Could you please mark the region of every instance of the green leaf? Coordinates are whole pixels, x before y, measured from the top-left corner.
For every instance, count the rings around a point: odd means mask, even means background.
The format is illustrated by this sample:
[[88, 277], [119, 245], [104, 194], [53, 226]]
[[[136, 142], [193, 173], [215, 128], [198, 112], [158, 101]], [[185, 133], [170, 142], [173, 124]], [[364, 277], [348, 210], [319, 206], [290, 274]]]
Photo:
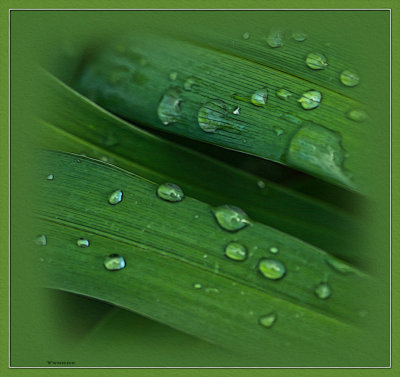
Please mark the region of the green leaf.
[[[187, 196], [182, 201], [173, 203], [160, 199], [156, 194], [157, 186], [133, 174], [103, 162], [79, 156], [57, 152], [42, 152], [36, 175], [38, 183], [38, 200], [35, 212], [38, 219], [37, 225], [46, 236], [46, 245], [37, 246], [38, 259], [44, 283], [48, 286], [93, 297], [139, 313], [187, 333], [227, 348], [258, 357], [266, 364], [287, 362], [287, 353], [296, 350], [297, 354], [290, 362], [303, 364], [315, 356], [316, 350], [329, 359], [329, 354], [335, 347], [354, 346], [354, 341], [364, 339], [359, 314], [366, 309], [363, 293], [369, 290], [373, 281], [349, 265], [299, 240], [260, 223], [253, 222], [236, 232], [228, 232], [219, 226], [209, 205]], [[230, 241], [241, 242], [248, 249], [248, 258], [244, 261], [236, 261], [225, 257], [224, 248]], [[278, 261], [286, 269], [279, 279], [269, 279], [267, 273], [259, 271], [259, 263], [265, 259]], [[104, 266], [104, 260], [112, 254], [118, 254], [124, 258], [126, 267], [116, 271], [108, 271]], [[118, 189], [123, 190], [122, 201], [113, 205], [108, 203], [109, 195]], [[274, 315], [271, 327], [261, 326], [260, 321], [265, 315]], [[320, 295], [320, 284], [329, 284], [329, 294]], [[89, 241], [89, 247], [79, 247], [76, 242], [82, 238]], [[272, 247], [279, 248], [278, 253], [267, 252]], [[54, 179], [46, 179], [50, 173]]]
[[39, 119], [33, 132], [31, 127], [26, 129], [34, 143], [40, 147], [73, 152], [104, 160], [133, 172], [149, 180], [159, 184], [170, 181], [184, 187], [187, 194], [214, 205], [227, 203], [243, 207], [252, 218], [300, 238], [349, 261], [360, 264], [361, 245], [358, 240], [363, 228], [361, 219], [350, 215], [318, 201], [284, 188], [276, 184], [233, 168], [228, 165], [173, 143], [163, 140], [127, 123], [95, 105], [47, 73], [42, 76], [42, 89], [39, 99], [47, 106], [39, 106]]
[[[104, 47], [86, 58], [73, 85], [81, 92], [105, 108], [133, 122], [187, 137], [254, 155], [290, 166], [326, 180], [354, 190], [367, 191], [369, 150], [366, 146], [368, 141], [368, 128], [348, 118], [348, 112], [354, 109], [363, 109], [363, 105], [351, 97], [351, 91], [345, 95], [336, 91], [337, 84], [329, 84], [339, 80], [337, 68], [327, 70], [330, 80], [326, 85], [324, 78], [320, 79], [321, 85], [310, 79], [311, 75], [318, 76], [319, 72], [312, 70], [303, 76], [307, 48], [301, 56], [303, 63], [297, 70], [299, 49], [287, 49], [284, 62], [293, 57], [293, 64], [283, 64], [278, 70], [276, 62], [270, 65], [266, 59], [252, 58], [248, 52], [241, 53], [241, 45], [235, 47], [235, 53], [226, 47], [223, 51], [214, 48], [218, 43], [204, 45], [198, 42], [142, 34], [125, 40], [113, 40], [110, 47]], [[282, 87], [291, 93], [286, 99], [280, 98], [277, 93]], [[269, 54], [280, 54], [279, 49], [272, 49]]]

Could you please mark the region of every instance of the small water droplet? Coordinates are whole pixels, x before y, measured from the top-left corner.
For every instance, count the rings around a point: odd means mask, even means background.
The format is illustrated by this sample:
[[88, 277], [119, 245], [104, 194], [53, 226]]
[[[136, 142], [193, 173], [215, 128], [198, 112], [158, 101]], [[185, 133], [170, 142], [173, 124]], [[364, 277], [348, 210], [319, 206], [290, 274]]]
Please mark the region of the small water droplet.
[[113, 205], [117, 204], [121, 202], [123, 197], [123, 191], [119, 189], [111, 193], [111, 194], [108, 199], [108, 202]]
[[89, 240], [82, 238], [81, 238], [77, 240], [77, 245], [82, 248], [85, 248], [90, 246]]
[[44, 258], [40, 258], [39, 260], [40, 262], [44, 262], [46, 260]]
[[331, 293], [331, 290], [329, 286], [326, 282], [321, 282], [315, 289], [315, 293], [319, 299], [326, 299], [330, 297]]
[[247, 143], [247, 139], [242, 139], [242, 143], [245, 144]]
[[259, 264], [259, 270], [262, 274], [264, 276], [269, 279], [276, 280], [283, 278], [286, 272], [285, 265], [284, 267], [283, 263], [277, 260], [273, 259], [262, 259]]
[[275, 254], [279, 253], [279, 248], [275, 246], [273, 246], [269, 248], [269, 252], [273, 254]]
[[326, 259], [327, 264], [336, 271], [342, 274], [346, 274], [355, 272], [357, 270], [354, 270], [351, 266], [344, 262], [340, 260], [333, 257], [330, 257]]
[[188, 91], [191, 91], [193, 88], [193, 86], [197, 85], [199, 80], [193, 77], [188, 77], [185, 81], [183, 85], [183, 88]]
[[360, 123], [366, 120], [368, 117], [367, 113], [363, 110], [359, 109], [355, 109], [350, 111], [346, 114], [348, 118], [352, 120]]
[[206, 293], [210, 293], [214, 294], [219, 293], [219, 290], [216, 288], [207, 288], [205, 289]]
[[125, 268], [127, 266], [123, 257], [117, 254], [112, 254], [108, 256], [107, 256], [104, 261], [104, 266], [107, 270], [112, 271], [117, 271]]
[[302, 107], [303, 109], [308, 110], [314, 109], [318, 107], [320, 105], [322, 98], [322, 96], [320, 92], [315, 90], [309, 90], [311, 91], [304, 92], [301, 97], [298, 101]]
[[176, 72], [172, 72], [169, 74], [169, 78], [171, 81], [175, 81], [177, 79], [178, 75], [178, 73]]
[[283, 100], [288, 100], [288, 98], [294, 94], [289, 91], [289, 90], [283, 88], [279, 89], [276, 92], [277, 97]]
[[284, 40], [284, 34], [282, 30], [276, 29], [272, 29], [269, 33], [266, 40], [268, 45], [272, 48], [277, 48], [283, 46]]
[[196, 214], [194, 216], [195, 219], [199, 219], [200, 217], [200, 215]]
[[266, 328], [270, 328], [273, 326], [277, 319], [277, 317], [276, 313], [269, 313], [269, 314], [261, 316], [259, 319], [259, 324], [264, 327]]
[[52, 180], [50, 181], [54, 180], [54, 175], [53, 174], [49, 174], [47, 177], [47, 180]]
[[236, 261], [244, 261], [247, 257], [248, 253], [246, 248], [243, 244], [236, 242], [231, 242], [225, 246], [225, 255], [229, 258]]
[[309, 53], [306, 58], [306, 63], [308, 67], [314, 70], [320, 70], [325, 68], [328, 66], [327, 59], [323, 54], [319, 53]]
[[232, 232], [237, 231], [247, 226], [250, 222], [248, 215], [241, 209], [237, 207], [229, 205], [224, 205], [212, 209], [212, 212], [216, 219], [219, 225], [224, 229]]
[[171, 88], [166, 91], [164, 95], [160, 101], [158, 106], [157, 113], [159, 118], [164, 125], [168, 125], [177, 121], [179, 118], [181, 111], [180, 105], [182, 101], [180, 94], [179, 88]]
[[173, 202], [178, 202], [183, 200], [184, 196], [183, 190], [178, 186], [174, 184], [170, 183], [165, 183], [160, 185], [157, 189], [157, 196], [166, 201]]
[[261, 180], [260, 179], [257, 183], [257, 185], [260, 189], [264, 189], [266, 186], [265, 182]]
[[232, 108], [230, 111], [226, 104], [221, 100], [213, 100], [204, 104], [200, 109], [198, 113], [198, 124], [202, 130], [209, 133], [213, 133], [220, 129], [225, 130], [231, 132], [236, 132], [243, 127], [234, 126], [227, 115], [232, 113]]
[[240, 113], [240, 109], [241, 111], [240, 107], [236, 107], [233, 112], [234, 115], [239, 115]]
[[284, 130], [282, 128], [275, 126], [273, 126], [273, 130], [277, 137], [278, 135], [278, 137], [281, 136], [283, 133], [284, 135]]
[[37, 236], [35, 241], [36, 245], [42, 246], [46, 246], [47, 244], [47, 239], [46, 235], [42, 234]]
[[265, 88], [261, 88], [263, 89], [259, 89], [252, 94], [251, 99], [252, 104], [256, 105], [257, 106], [263, 106], [267, 103], [268, 95], [268, 90]]
[[244, 33], [243, 33], [242, 37], [244, 40], [248, 40], [250, 37], [250, 32], [246, 32]]
[[194, 283], [193, 286], [195, 289], [202, 289], [202, 284], [198, 283]]
[[292, 34], [292, 38], [296, 41], [301, 42], [305, 41], [307, 38], [307, 34], [301, 31], [294, 31]]
[[208, 255], [207, 254], [203, 254], [203, 259], [209, 258], [208, 257]]
[[340, 80], [344, 85], [349, 87], [353, 87], [359, 84], [360, 80], [360, 79], [359, 75], [355, 72], [350, 70], [344, 70], [340, 75]]
[[348, 174], [343, 168], [345, 157], [345, 152], [341, 145], [341, 135], [326, 128], [309, 122], [308, 124], [300, 128], [296, 135], [292, 138], [286, 158], [286, 162], [293, 167], [299, 168], [314, 174], [322, 176], [328, 176], [336, 180], [349, 186], [354, 187]]

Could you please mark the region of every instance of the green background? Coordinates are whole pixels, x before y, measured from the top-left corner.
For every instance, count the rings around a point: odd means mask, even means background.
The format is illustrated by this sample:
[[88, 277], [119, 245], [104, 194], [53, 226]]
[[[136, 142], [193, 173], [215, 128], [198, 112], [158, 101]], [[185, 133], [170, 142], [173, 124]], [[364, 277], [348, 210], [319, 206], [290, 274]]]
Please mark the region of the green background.
[[[124, 17], [129, 22], [127, 13], [115, 13], [109, 14], [96, 12], [95, 14], [87, 13], [81, 15], [77, 13], [46, 13], [32, 12], [24, 13], [20, 12], [18, 22], [12, 23], [16, 28], [12, 35], [18, 42], [15, 53], [16, 59], [21, 62], [17, 69], [13, 70], [13, 79], [17, 88], [15, 101], [18, 106], [15, 110], [16, 123], [22, 127], [29, 127], [29, 118], [24, 118], [25, 112], [19, 110], [29, 108], [33, 100], [32, 96], [36, 90], [32, 68], [32, 63], [40, 60], [46, 64], [54, 61], [54, 68], [59, 63], [51, 57], [59, 46], [59, 38], [72, 33], [81, 33], [82, 43], [93, 34], [93, 30], [98, 30], [100, 24], [104, 33], [114, 31], [118, 28], [126, 28], [121, 21]], [[47, 327], [42, 324], [49, 318], [48, 314], [41, 311], [35, 313], [35, 309], [39, 306], [36, 304], [49, 295], [32, 295], [28, 282], [35, 279], [25, 274], [23, 279], [14, 281], [12, 289], [19, 298], [13, 308], [16, 312], [11, 316], [18, 324], [20, 332], [20, 338], [26, 346], [26, 352], [21, 352], [35, 358], [35, 352], [42, 352], [41, 345], [45, 349], [51, 349], [55, 345], [60, 347], [58, 340], [54, 336], [54, 330], [58, 327], [58, 323], [47, 323]], [[13, 174], [13, 187], [18, 187], [13, 194], [13, 202], [18, 203], [24, 203], [24, 206], [15, 206], [13, 220], [18, 219], [14, 233], [15, 237], [13, 246], [17, 250], [25, 250], [30, 248], [26, 243], [31, 241], [17, 235], [26, 234], [33, 230], [34, 226], [26, 219], [27, 203], [25, 198], [30, 196], [32, 192], [29, 182], [29, 173], [24, 168], [29, 160], [29, 149], [24, 142], [24, 131], [13, 133]], [[378, 216], [381, 228], [376, 234], [379, 234], [378, 243], [379, 252], [383, 253], [387, 250], [388, 238], [388, 231], [387, 214], [388, 184], [382, 185], [381, 182], [387, 182], [385, 176], [387, 169], [381, 169], [375, 180], [376, 184], [383, 186], [381, 193], [386, 199], [380, 203], [381, 211]], [[374, 13], [369, 13], [370, 20], [352, 26], [355, 34], [354, 39], [365, 40], [364, 36], [368, 35], [371, 39], [365, 45], [375, 46], [382, 37], [376, 32], [387, 26], [387, 17], [374, 18]], [[323, 23], [325, 32], [329, 32], [340, 17], [343, 26], [341, 32], [331, 37], [346, 44], [346, 24], [348, 28], [355, 21], [354, 14], [342, 16], [335, 12], [323, 12], [328, 21]], [[150, 371], [132, 370], [127, 371], [121, 370], [116, 372], [148, 375], [161, 373], [175, 375], [186, 375], [190, 373], [194, 375], [213, 374], [211, 373], [226, 375], [246, 373], [245, 371], [235, 370], [194, 370], [188, 371], [178, 370], [170, 371], [166, 370], [160, 371], [154, 370]], [[321, 26], [321, 19], [314, 14], [309, 14], [302, 13], [301, 20], [294, 13], [290, 14], [280, 14], [292, 23], [297, 22], [301, 25], [308, 16], [312, 22], [311, 26], [322, 33]], [[13, 254], [13, 269], [16, 265], [19, 271], [29, 272], [29, 257], [24, 254], [16, 254], [15, 259]], [[382, 55], [382, 67], [371, 67], [371, 71], [377, 72], [378, 77], [386, 77], [388, 68], [386, 57]], [[102, 370], [91, 371], [77, 370], [70, 371], [58, 370], [52, 370], [51, 375], [62, 374], [69, 375], [69, 373], [94, 373], [101, 375]], [[277, 375], [285, 375], [293, 371], [273, 370], [254, 370], [250, 373], [263, 375], [270, 373]], [[7, 143], [6, 130], [2, 126], [1, 133], [2, 151], [7, 151]], [[3, 324], [1, 341], [7, 349], [7, 324]], [[137, 3], [123, 4], [118, 7], [149, 7], [149, 3], [144, 4]], [[381, 269], [387, 278], [387, 258], [381, 257]], [[383, 79], [377, 86], [379, 94], [387, 89], [385, 80]], [[196, 7], [195, 3], [182, 2], [182, 5], [175, 2], [174, 7]], [[247, 2], [245, 7], [272, 7], [264, 3], [253, 4]], [[318, 375], [332, 374], [341, 370], [317, 370]], [[4, 263], [2, 277], [6, 286], [7, 267]], [[340, 7], [340, 3], [326, 2], [325, 7]], [[7, 364], [7, 352], [2, 352], [2, 366]], [[286, 5], [281, 2], [273, 2], [274, 6], [287, 7], [293, 5]], [[63, 350], [67, 355], [70, 345], [65, 341]], [[237, 4], [233, 1], [228, 6], [233, 7], [243, 7], [243, 4]], [[15, 8], [29, 5], [16, 3], [9, 6]], [[59, 356], [55, 354], [55, 359], [68, 360], [68, 356]], [[7, 66], [6, 56], [2, 55], [3, 68]], [[52, 321], [57, 322], [54, 318], [62, 318], [65, 313], [58, 316], [51, 315]], [[238, 20], [233, 20], [231, 24], [225, 20], [225, 27], [229, 27]], [[16, 374], [29, 371], [13, 370], [9, 373]], [[354, 370], [345, 372], [346, 374], [361, 373], [361, 371]], [[201, 344], [196, 344], [197, 349], [193, 348], [196, 352], [201, 352]], [[301, 7], [313, 7], [312, 2], [308, 2]], [[47, 371], [38, 371], [30, 370], [31, 373], [38, 372], [43, 376]], [[4, 198], [7, 194], [7, 185], [3, 184], [2, 188], [5, 192]], [[4, 38], [5, 34], [3, 31], [2, 38], [3, 46], [8, 42]], [[388, 106], [387, 97], [382, 99], [383, 105]], [[383, 114], [382, 124], [387, 124], [385, 117], [386, 110]], [[364, 370], [362, 374], [377, 372], [372, 370]], [[170, 20], [176, 19], [176, 15], [169, 13]], [[27, 317], [26, 308], [27, 303], [31, 311]], [[183, 336], [179, 341], [186, 342], [191, 342]], [[310, 371], [297, 370], [296, 373], [310, 373]], [[68, 2], [68, 8], [74, 7], [74, 2]], [[3, 307], [4, 319], [7, 314], [7, 308]], [[172, 22], [163, 20], [164, 15], [157, 20], [163, 22]], [[2, 80], [8, 72], [2, 70]], [[7, 241], [7, 234], [5, 233], [1, 240]], [[84, 302], [76, 302], [72, 305], [84, 305]], [[393, 144], [395, 145], [396, 133], [394, 129]], [[259, 12], [254, 15], [256, 23], [259, 16]], [[202, 2], [201, 7], [207, 7], [207, 2]], [[119, 352], [110, 347], [108, 352]], [[52, 5], [43, 3], [39, 5], [44, 7]], [[392, 373], [388, 369], [379, 373]], [[6, 166], [2, 165], [2, 172], [6, 170]], [[101, 4], [97, 2], [95, 6], [100, 8]], [[151, 21], [158, 25], [154, 17]], [[69, 73], [65, 71], [65, 77], [68, 78]], [[6, 206], [2, 213], [7, 214]], [[380, 348], [379, 338], [376, 345]], [[75, 6], [84, 7], [84, 3]], [[186, 23], [180, 17], [179, 22]], [[6, 153], [3, 162], [7, 161]], [[217, 6], [214, 1], [211, 6]], [[277, 12], [274, 16], [279, 19]], [[143, 19], [143, 23], [150, 22]], [[3, 30], [7, 26], [3, 23]], [[81, 323], [75, 325], [86, 326]], [[29, 360], [24, 361], [29, 365]], [[146, 326], [145, 320], [142, 326]], [[317, 6], [321, 7], [320, 1]], [[3, 22], [5, 15], [3, 11]], [[15, 275], [21, 277], [20, 273]], [[19, 310], [18, 301], [21, 306]], [[55, 360], [52, 356], [48, 358]], [[372, 7], [372, 3], [367, 4]], [[347, 16], [347, 21], [343, 22]], [[194, 23], [194, 27], [199, 26]], [[394, 194], [398, 193], [394, 189]], [[1, 228], [6, 230], [6, 226]], [[7, 297], [7, 292], [3, 295]], [[29, 7], [33, 6], [31, 2]], [[104, 307], [105, 312], [108, 309]], [[385, 325], [382, 330], [385, 331]]]

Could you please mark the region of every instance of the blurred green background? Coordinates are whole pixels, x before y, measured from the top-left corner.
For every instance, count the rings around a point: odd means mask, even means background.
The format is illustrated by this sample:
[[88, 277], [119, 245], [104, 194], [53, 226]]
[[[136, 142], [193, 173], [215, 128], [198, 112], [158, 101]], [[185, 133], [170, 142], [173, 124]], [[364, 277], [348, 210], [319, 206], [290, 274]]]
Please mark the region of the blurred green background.
[[[359, 63], [370, 91], [368, 98], [371, 117], [380, 120], [373, 130], [375, 144], [367, 147], [377, 149], [381, 158], [371, 162], [373, 196], [366, 212], [369, 223], [363, 242], [366, 246], [365, 253], [371, 255], [380, 277], [376, 292], [366, 292], [375, 302], [381, 316], [375, 325], [374, 346], [366, 345], [365, 352], [358, 352], [359, 356], [343, 355], [343, 359], [354, 365], [381, 366], [388, 364], [389, 350], [389, 82], [389, 13], [384, 11], [256, 11], [249, 12], [215, 11], [189, 12], [169, 11], [13, 11], [11, 15], [11, 55], [12, 105], [11, 148], [12, 185], [11, 326], [12, 366], [49, 366], [48, 361], [72, 361], [77, 366], [239, 366], [254, 365], [254, 361], [240, 355], [233, 354], [138, 315], [83, 297], [38, 288], [38, 277], [34, 271], [31, 249], [32, 241], [39, 231], [30, 215], [30, 201], [34, 196], [34, 183], [30, 177], [32, 154], [29, 133], [34, 125], [33, 114], [37, 106], [47, 106], [34, 100], [41, 88], [36, 71], [38, 65], [48, 69], [67, 83], [71, 80], [86, 46], [122, 33], [140, 33], [145, 30], [160, 31], [167, 29], [183, 33], [193, 31], [206, 34], [212, 30], [239, 36], [256, 24], [269, 28], [279, 26], [302, 30], [323, 40], [351, 50]], [[214, 147], [195, 145], [202, 151], [226, 160], [237, 166], [289, 186], [307, 179], [304, 175], [276, 165], [227, 151], [217, 153]], [[342, 202], [353, 203], [358, 198], [343, 190], [339, 197], [332, 197], [328, 187], [319, 182], [320, 192], [312, 192], [313, 180], [300, 189], [339, 206]], [[317, 354], [313, 365], [320, 365]]]

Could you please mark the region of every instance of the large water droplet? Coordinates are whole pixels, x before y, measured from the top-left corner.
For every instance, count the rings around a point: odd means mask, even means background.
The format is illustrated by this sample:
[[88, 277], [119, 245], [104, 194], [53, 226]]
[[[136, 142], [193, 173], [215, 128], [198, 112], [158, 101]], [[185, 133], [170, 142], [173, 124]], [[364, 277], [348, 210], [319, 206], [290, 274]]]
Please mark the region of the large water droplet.
[[330, 297], [331, 293], [331, 290], [329, 286], [326, 282], [321, 282], [315, 289], [315, 293], [319, 299], [326, 299]]
[[225, 248], [225, 255], [229, 258], [236, 261], [244, 261], [247, 257], [248, 253], [246, 248], [243, 244], [236, 242], [230, 242]]
[[276, 280], [283, 278], [286, 272], [286, 269], [282, 262], [279, 261], [274, 259], [262, 259], [260, 262], [258, 267], [260, 272], [267, 278], [269, 279]]
[[283, 46], [284, 40], [284, 34], [282, 30], [276, 29], [272, 29], [269, 33], [266, 40], [268, 45], [272, 48], [275, 48]]
[[287, 163], [292, 166], [315, 174], [324, 177], [328, 176], [342, 183], [350, 186], [354, 186], [350, 178], [348, 173], [343, 170], [343, 165], [346, 155], [341, 145], [341, 138], [340, 134], [334, 132], [324, 127], [310, 123], [298, 129], [299, 130], [292, 139], [286, 158]]
[[348, 118], [352, 120], [357, 122], [361, 122], [365, 121], [368, 117], [367, 113], [363, 110], [359, 109], [353, 109], [346, 114]]
[[327, 59], [323, 54], [319, 53], [309, 53], [306, 58], [306, 63], [308, 67], [314, 70], [320, 70], [325, 68], [328, 66]]
[[85, 248], [90, 246], [89, 240], [82, 238], [81, 238], [77, 240], [77, 245], [80, 247]]
[[266, 328], [270, 328], [273, 326], [277, 319], [277, 317], [276, 313], [269, 313], [269, 314], [261, 316], [259, 319], [259, 324], [264, 327]]
[[344, 70], [340, 75], [340, 80], [344, 85], [349, 87], [353, 87], [359, 84], [360, 80], [360, 78], [359, 76], [356, 72], [348, 70]]
[[308, 110], [314, 109], [318, 107], [321, 102], [322, 98], [322, 96], [320, 92], [315, 90], [309, 90], [311, 91], [304, 92], [301, 97], [298, 101], [303, 108], [303, 109]]
[[107, 270], [112, 271], [117, 271], [123, 269], [126, 265], [125, 261], [123, 257], [117, 254], [112, 254], [108, 256], [107, 256], [104, 261], [104, 266]]
[[47, 244], [47, 239], [46, 235], [42, 234], [37, 236], [35, 241], [36, 245], [42, 246], [46, 246]]
[[108, 202], [113, 205], [117, 204], [121, 202], [123, 197], [123, 191], [119, 189], [111, 193], [111, 194], [108, 199]]
[[168, 125], [177, 121], [179, 118], [181, 111], [180, 105], [182, 101], [180, 94], [179, 88], [169, 88], [166, 92], [162, 98], [158, 106], [157, 113], [159, 118], [164, 125]]
[[256, 91], [252, 94], [251, 99], [252, 104], [256, 105], [257, 106], [263, 106], [267, 103], [268, 95], [268, 90], [265, 88], [263, 88]]
[[241, 128], [236, 126], [232, 124], [231, 120], [228, 115], [232, 115], [232, 110], [230, 110], [226, 104], [221, 100], [214, 100], [206, 103], [201, 107], [198, 113], [198, 123], [201, 129], [206, 132], [210, 133], [214, 133], [216, 130], [221, 129], [226, 130], [232, 132], [237, 132], [237, 130]]
[[237, 207], [228, 205], [224, 205], [212, 209], [212, 213], [213, 213], [219, 225], [224, 229], [230, 231], [236, 231], [241, 229], [248, 225], [250, 222], [248, 215], [244, 211]]
[[294, 94], [289, 91], [289, 90], [283, 88], [279, 89], [276, 92], [277, 97], [281, 99], [286, 100], [291, 96]]
[[47, 177], [47, 180], [52, 180], [50, 181], [54, 180], [54, 175], [53, 174], [49, 174]]
[[177, 202], [181, 201], [184, 197], [184, 194], [182, 189], [178, 186], [174, 184], [170, 183], [164, 183], [159, 186], [157, 190], [157, 196], [166, 201], [173, 202]]

